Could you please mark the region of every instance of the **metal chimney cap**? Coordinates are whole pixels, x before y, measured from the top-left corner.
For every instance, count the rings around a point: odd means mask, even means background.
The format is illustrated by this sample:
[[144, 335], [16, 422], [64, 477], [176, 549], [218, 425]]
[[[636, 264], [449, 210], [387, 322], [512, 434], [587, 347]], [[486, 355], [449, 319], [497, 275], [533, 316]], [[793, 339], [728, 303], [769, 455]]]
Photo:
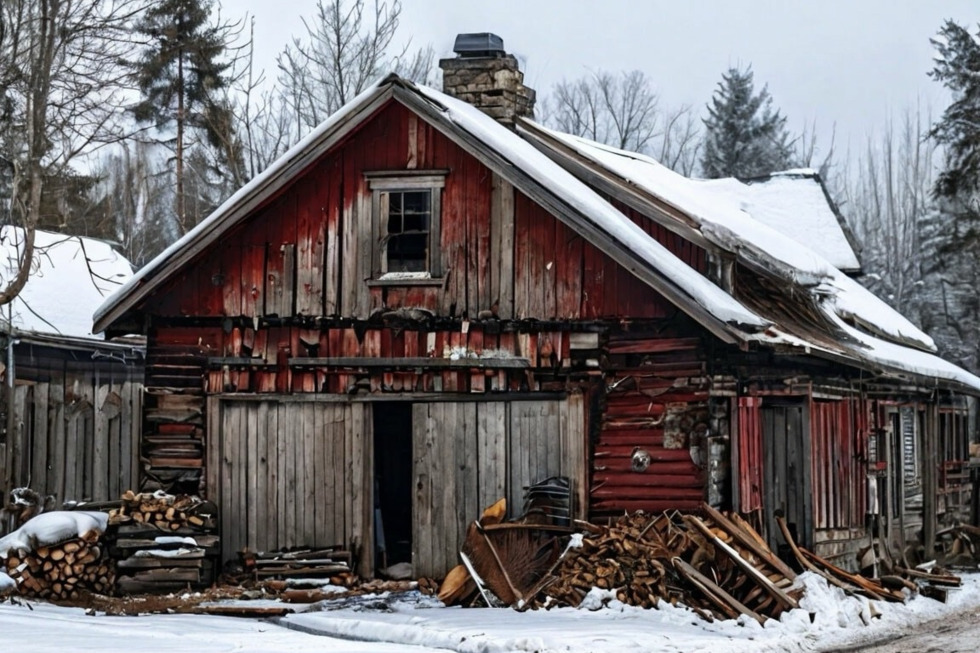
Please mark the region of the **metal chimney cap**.
[[465, 58], [488, 57], [497, 57], [505, 54], [502, 38], [495, 34], [487, 32], [473, 33], [457, 34], [454, 45], [454, 52], [461, 57]]

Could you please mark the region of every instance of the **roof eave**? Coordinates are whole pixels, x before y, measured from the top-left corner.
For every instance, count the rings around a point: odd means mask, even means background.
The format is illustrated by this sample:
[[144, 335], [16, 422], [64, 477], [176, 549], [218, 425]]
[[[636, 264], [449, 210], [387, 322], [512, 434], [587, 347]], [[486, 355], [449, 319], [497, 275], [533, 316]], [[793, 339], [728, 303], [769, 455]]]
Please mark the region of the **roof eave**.
[[362, 100], [360, 105], [351, 114], [323, 133], [316, 136], [312, 142], [300, 141], [281, 161], [262, 173], [246, 186], [247, 192], [234, 195], [194, 229], [189, 232], [148, 265], [134, 281], [132, 287], [124, 290], [97, 310], [93, 317], [94, 321], [93, 331], [97, 333], [105, 331], [122, 318], [150, 294], [169, 279], [167, 271], [181, 267], [214, 243], [228, 230], [274, 197], [294, 178], [316, 162], [320, 157], [348, 135], [392, 97], [391, 77], [384, 80]]

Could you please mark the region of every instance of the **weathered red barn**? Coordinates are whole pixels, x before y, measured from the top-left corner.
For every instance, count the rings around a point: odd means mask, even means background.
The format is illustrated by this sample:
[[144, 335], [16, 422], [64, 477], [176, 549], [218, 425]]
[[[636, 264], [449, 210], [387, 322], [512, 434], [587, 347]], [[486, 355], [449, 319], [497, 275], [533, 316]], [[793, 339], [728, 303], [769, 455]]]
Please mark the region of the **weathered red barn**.
[[513, 58], [500, 52], [466, 53], [443, 62], [447, 95], [390, 76], [365, 91], [148, 266], [96, 313], [96, 329], [147, 334], [146, 391], [142, 453], [144, 486], [199, 490], [219, 504], [224, 551], [342, 543], [355, 552], [363, 575], [385, 563], [412, 561], [416, 574], [439, 576], [454, 565], [467, 523], [501, 495], [519, 513], [525, 486], [556, 475], [570, 479], [573, 516], [599, 519], [630, 510], [695, 509], [703, 502], [755, 512], [766, 525], [776, 510], [785, 511], [801, 539], [823, 553], [853, 550], [869, 538], [869, 513], [904, 535], [913, 532], [912, 490], [924, 497], [916, 513], [928, 536], [954, 492], [953, 462], [966, 458], [960, 394], [980, 391], [980, 380], [929, 354], [929, 339], [879, 302], [873, 316], [851, 304], [871, 302], [871, 296], [829, 264], [798, 267], [763, 251], [777, 232], [746, 228], [718, 199], [699, 205], [713, 191], [682, 187], [684, 201], [635, 180], [615, 163], [641, 159], [548, 131], [525, 119], [534, 103]]

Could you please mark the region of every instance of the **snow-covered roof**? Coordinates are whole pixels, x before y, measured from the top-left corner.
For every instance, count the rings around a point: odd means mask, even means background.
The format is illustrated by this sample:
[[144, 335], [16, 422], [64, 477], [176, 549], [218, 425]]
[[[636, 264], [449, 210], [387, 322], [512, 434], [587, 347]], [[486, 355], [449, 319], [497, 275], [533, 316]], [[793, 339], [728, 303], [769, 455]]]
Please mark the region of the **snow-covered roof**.
[[860, 270], [860, 263], [839, 216], [828, 199], [823, 184], [815, 171], [807, 169], [783, 171], [766, 177], [743, 182], [732, 178], [701, 181], [706, 191], [718, 193], [739, 205], [756, 220], [816, 252], [842, 272], [856, 272]]
[[[523, 120], [523, 132], [548, 136], [590, 161], [625, 184], [645, 192], [685, 215], [707, 242], [736, 256], [738, 260], [807, 292], [832, 327], [844, 337], [833, 352], [811, 339], [791, 332], [793, 325], [778, 325], [760, 333], [747, 335], [746, 339], [769, 345], [792, 345], [807, 351], [821, 351], [853, 359], [865, 365], [902, 376], [928, 376], [980, 390], [980, 378], [934, 355], [936, 348], [933, 339], [807, 244], [806, 239], [793, 237], [767, 224], [788, 211], [807, 211], [821, 205], [827, 219], [835, 213], [819, 184], [814, 184], [813, 192], [791, 192], [791, 196], [766, 205], [765, 199], [781, 187], [785, 189], [793, 178], [813, 177], [812, 171], [799, 170], [784, 172], [784, 179], [761, 184], [763, 192], [753, 190], [751, 185], [732, 179], [707, 181], [686, 178], [648, 157], [542, 127]], [[550, 149], [558, 161], [566, 155], [560, 150]], [[537, 140], [547, 148], [548, 139]], [[823, 220], [807, 220], [810, 225]]]
[[[95, 312], [96, 329], [102, 330], [122, 318], [168, 278], [279, 191], [392, 97], [434, 122], [436, 127], [633, 273], [724, 340], [795, 346], [807, 352], [826, 350], [834, 356], [900, 376], [911, 375], [949, 381], [980, 391], [980, 379], [934, 356], [935, 346], [931, 338], [840, 270], [837, 265], [802, 242], [765, 223], [781, 216], [812, 209], [819, 199], [812, 193], [770, 202], [766, 200], [791, 178], [811, 175], [797, 170], [755, 187], [735, 181], [709, 182], [685, 178], [649, 158], [523, 122], [515, 133], [472, 106], [437, 91], [390, 76], [367, 89], [229, 199], [208, 218], [146, 266]], [[681, 213], [702, 242], [734, 254], [742, 264], [801, 291], [823, 313], [828, 334], [843, 341], [831, 351], [789, 324], [781, 325], [736, 299], [678, 258], [567, 169], [559, 152], [542, 152], [539, 138], [527, 139], [543, 133], [628, 184], [640, 189]]]
[[[0, 321], [10, 325], [17, 331], [85, 338], [93, 338], [91, 317], [93, 310], [133, 275], [131, 264], [105, 241], [38, 230], [35, 233], [35, 251], [28, 281], [18, 296], [9, 304], [0, 308]], [[17, 227], [5, 226], [0, 229], [0, 277], [7, 281], [15, 275], [24, 245], [24, 230]]]
[[173, 270], [186, 262], [292, 180], [293, 176], [311, 163], [359, 123], [352, 116], [366, 118], [372, 108], [391, 97], [397, 88], [399, 100], [437, 113], [437, 117], [449, 124], [450, 136], [464, 134], [471, 139], [465, 146], [475, 142], [491, 149], [495, 156], [507, 159], [496, 171], [505, 178], [512, 179], [514, 169], [531, 176], [541, 191], [558, 200], [557, 217], [564, 220], [580, 218], [598, 238], [592, 241], [616, 260], [618, 255], [630, 257], [630, 270], [677, 303], [682, 310], [694, 311], [703, 323], [706, 317], [714, 322], [705, 326], [730, 340], [733, 336], [722, 333], [726, 325], [738, 325], [750, 331], [763, 328], [769, 324], [682, 261], [592, 190], [513, 132], [468, 104], [437, 91], [390, 76], [379, 81], [348, 103], [262, 173], [249, 182], [196, 227], [149, 263], [94, 312], [95, 329], [103, 330], [164, 281]]

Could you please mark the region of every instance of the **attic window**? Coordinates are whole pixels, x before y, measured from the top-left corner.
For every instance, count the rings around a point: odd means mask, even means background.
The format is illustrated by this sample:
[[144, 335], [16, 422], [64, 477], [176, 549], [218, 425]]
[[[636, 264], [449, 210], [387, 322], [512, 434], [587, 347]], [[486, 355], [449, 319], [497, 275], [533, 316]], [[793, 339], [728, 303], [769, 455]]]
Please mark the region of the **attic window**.
[[404, 190], [382, 192], [382, 220], [387, 220], [387, 230], [385, 248], [385, 254], [382, 265], [385, 272], [426, 272], [430, 271], [429, 256], [429, 245], [432, 217], [432, 190]]
[[393, 173], [365, 173], [372, 193], [372, 223], [377, 245], [372, 257], [375, 281], [404, 281], [436, 279], [442, 274], [439, 249], [441, 214], [441, 192], [444, 185], [445, 173], [440, 171]]

